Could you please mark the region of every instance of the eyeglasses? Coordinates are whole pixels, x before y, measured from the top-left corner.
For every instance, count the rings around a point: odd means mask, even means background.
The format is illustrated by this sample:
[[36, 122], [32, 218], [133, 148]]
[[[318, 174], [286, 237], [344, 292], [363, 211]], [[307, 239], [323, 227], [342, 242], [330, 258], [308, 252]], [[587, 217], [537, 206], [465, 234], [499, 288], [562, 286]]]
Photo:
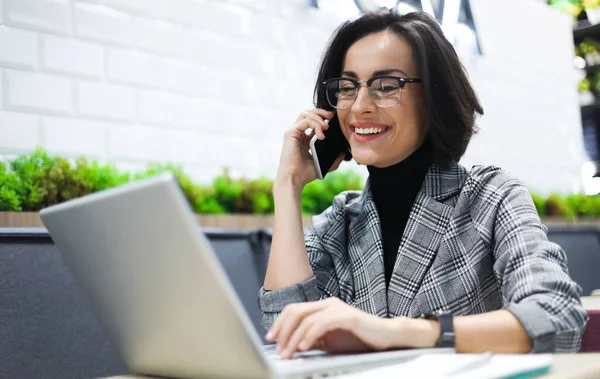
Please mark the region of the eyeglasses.
[[421, 83], [421, 78], [409, 78], [393, 76], [379, 76], [364, 80], [357, 80], [349, 78], [331, 78], [321, 83], [325, 88], [327, 100], [330, 105], [337, 109], [346, 109], [351, 107], [357, 98], [358, 90], [361, 85], [366, 85], [371, 99], [378, 107], [385, 108], [389, 108], [397, 105], [400, 101], [402, 90], [406, 83]]

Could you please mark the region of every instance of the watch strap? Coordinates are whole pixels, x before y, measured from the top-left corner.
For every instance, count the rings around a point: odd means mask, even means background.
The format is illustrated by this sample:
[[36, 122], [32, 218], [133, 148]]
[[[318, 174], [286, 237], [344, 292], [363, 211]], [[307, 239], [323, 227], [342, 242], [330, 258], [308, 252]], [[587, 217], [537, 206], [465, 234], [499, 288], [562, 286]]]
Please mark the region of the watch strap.
[[455, 338], [453, 320], [453, 315], [449, 313], [443, 312], [437, 312], [435, 313], [421, 316], [426, 319], [430, 319], [437, 320], [439, 324], [440, 328], [440, 336], [437, 342], [436, 347], [444, 347], [442, 348], [450, 347], [455, 348]]

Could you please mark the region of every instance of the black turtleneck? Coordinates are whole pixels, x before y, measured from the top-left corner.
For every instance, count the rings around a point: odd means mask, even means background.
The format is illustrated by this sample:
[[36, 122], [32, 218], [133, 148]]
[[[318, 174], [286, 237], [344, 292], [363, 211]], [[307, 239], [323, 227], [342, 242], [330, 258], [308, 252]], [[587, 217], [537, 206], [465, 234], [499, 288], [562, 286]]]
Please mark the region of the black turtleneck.
[[373, 166], [367, 166], [370, 176], [370, 182], [372, 194], [380, 219], [384, 254], [384, 263], [386, 286], [388, 286], [392, 275], [401, 239], [414, 201], [423, 183], [424, 178], [431, 164], [431, 150], [429, 144], [426, 142], [410, 156], [395, 165], [383, 168], [377, 168]]

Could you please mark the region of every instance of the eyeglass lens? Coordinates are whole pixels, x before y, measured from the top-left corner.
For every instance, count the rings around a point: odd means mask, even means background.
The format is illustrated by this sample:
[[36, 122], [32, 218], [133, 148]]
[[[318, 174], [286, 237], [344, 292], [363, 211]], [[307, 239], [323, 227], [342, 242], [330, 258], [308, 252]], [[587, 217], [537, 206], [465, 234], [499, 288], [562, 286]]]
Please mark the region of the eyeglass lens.
[[[374, 80], [368, 88], [370, 97], [377, 106], [382, 107], [392, 107], [399, 103], [400, 99], [401, 91], [400, 83], [396, 79], [390, 78], [379, 78]], [[356, 84], [352, 80], [344, 79], [338, 79], [329, 82], [326, 89], [327, 99], [330, 105], [338, 109], [346, 109], [352, 106], [357, 97], [358, 91]]]

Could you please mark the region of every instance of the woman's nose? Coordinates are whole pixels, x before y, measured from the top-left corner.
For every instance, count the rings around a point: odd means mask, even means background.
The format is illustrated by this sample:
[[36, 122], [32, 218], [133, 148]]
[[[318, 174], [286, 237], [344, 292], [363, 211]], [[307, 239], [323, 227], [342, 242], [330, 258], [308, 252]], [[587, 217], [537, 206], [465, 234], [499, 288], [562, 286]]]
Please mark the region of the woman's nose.
[[369, 89], [365, 86], [358, 86], [356, 100], [352, 106], [352, 110], [356, 112], [375, 111], [376, 106], [371, 98], [369, 94]]

